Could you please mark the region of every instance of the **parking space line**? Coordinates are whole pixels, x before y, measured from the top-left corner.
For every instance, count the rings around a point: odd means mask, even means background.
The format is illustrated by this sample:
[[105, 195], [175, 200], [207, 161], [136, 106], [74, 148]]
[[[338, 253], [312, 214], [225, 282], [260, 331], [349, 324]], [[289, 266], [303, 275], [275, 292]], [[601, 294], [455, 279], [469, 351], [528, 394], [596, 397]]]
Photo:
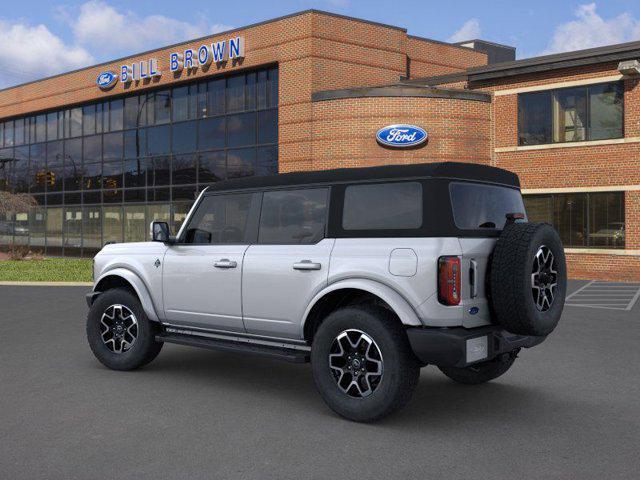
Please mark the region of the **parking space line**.
[[571, 298], [577, 294], [582, 291], [586, 288], [591, 285], [596, 281], [594, 280], [590, 282], [581, 287], [565, 298], [565, 301], [569, 300]]
[[640, 299], [640, 284], [618, 283], [611, 283], [591, 281], [574, 292], [566, 298], [566, 305], [571, 306], [617, 310], [623, 310], [630, 311]]

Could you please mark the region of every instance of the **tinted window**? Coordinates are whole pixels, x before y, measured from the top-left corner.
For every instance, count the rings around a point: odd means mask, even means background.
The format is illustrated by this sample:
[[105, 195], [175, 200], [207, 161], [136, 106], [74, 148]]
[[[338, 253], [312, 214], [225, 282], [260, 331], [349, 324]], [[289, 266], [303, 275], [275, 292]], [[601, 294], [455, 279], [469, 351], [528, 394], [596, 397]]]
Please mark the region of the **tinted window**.
[[506, 221], [506, 213], [524, 213], [525, 211], [520, 191], [512, 188], [468, 183], [451, 183], [450, 188], [454, 218], [457, 227], [461, 229], [502, 229]]
[[237, 194], [233, 195], [217, 195], [204, 197], [191, 219], [185, 234], [185, 243], [196, 244], [231, 244], [244, 243], [248, 218], [253, 194]]
[[316, 243], [324, 237], [326, 220], [328, 188], [308, 189], [264, 192], [260, 222], [259, 243], [268, 244], [311, 244]]
[[422, 185], [416, 182], [357, 185], [347, 187], [345, 191], [343, 218], [343, 229], [348, 230], [410, 229], [421, 228], [423, 215], [422, 202]]

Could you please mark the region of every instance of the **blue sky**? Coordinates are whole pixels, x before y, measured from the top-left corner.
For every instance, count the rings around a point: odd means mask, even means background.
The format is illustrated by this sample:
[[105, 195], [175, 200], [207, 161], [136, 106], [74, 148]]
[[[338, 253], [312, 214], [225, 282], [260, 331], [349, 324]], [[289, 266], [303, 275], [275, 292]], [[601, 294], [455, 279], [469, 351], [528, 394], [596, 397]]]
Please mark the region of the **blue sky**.
[[442, 40], [456, 41], [475, 37], [516, 46], [519, 58], [640, 39], [640, 1], [625, 0], [573, 1], [558, 0], [516, 1], [496, 0], [452, 1], [450, 9], [444, 1], [420, 0], [287, 0], [283, 1], [247, 0], [224, 1], [160, 0], [88, 0], [80, 1], [58, 0], [5, 0], [0, 11], [0, 88], [168, 44], [310, 8], [315, 8], [404, 27], [412, 34]]

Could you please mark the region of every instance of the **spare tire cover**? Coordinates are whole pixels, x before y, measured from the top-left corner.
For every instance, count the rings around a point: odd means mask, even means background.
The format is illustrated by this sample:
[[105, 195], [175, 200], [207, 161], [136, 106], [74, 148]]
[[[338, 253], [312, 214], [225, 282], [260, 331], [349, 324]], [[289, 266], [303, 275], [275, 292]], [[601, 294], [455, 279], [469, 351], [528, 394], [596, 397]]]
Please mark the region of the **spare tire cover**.
[[558, 324], [565, 303], [567, 273], [565, 256], [562, 243], [556, 230], [548, 224], [540, 223], [513, 223], [505, 227], [495, 246], [490, 267], [490, 285], [491, 305], [498, 322], [507, 330], [515, 334], [545, 336], [552, 332]]

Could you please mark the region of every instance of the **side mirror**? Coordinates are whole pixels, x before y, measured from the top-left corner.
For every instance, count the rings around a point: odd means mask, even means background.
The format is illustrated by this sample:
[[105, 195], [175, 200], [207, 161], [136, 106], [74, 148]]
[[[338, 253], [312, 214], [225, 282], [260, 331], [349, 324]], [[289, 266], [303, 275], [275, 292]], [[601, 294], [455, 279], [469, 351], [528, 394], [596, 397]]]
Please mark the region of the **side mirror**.
[[163, 242], [165, 243], [170, 241], [170, 232], [168, 222], [153, 221], [150, 226], [150, 232], [152, 241]]

